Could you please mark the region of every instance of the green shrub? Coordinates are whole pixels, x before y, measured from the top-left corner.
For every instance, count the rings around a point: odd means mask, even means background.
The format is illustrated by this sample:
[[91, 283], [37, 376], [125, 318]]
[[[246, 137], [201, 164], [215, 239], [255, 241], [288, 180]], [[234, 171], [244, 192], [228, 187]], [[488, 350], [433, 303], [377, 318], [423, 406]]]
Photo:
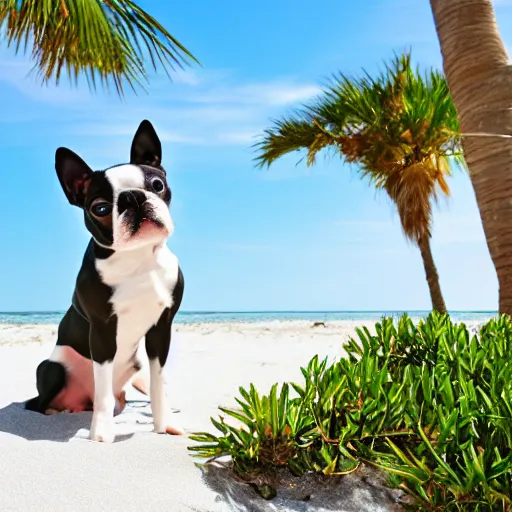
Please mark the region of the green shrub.
[[[278, 467], [287, 467], [295, 476], [311, 470], [329, 475], [354, 471], [362, 462], [387, 471], [390, 486], [402, 488], [413, 497], [418, 510], [510, 511], [512, 507], [512, 322], [506, 315], [491, 320], [473, 335], [465, 325], [452, 323], [449, 316], [434, 313], [416, 325], [405, 315], [395, 325], [389, 317], [376, 324], [376, 334], [372, 335], [366, 328], [357, 329], [358, 340], [352, 339], [344, 346], [347, 356], [329, 366], [315, 356], [303, 370], [304, 384], [284, 384], [279, 393], [275, 384], [268, 396], [260, 396], [252, 384], [249, 391], [240, 387], [239, 410], [220, 409], [228, 416], [242, 423], [237, 426], [226, 423], [225, 418], [211, 420], [221, 434], [197, 433], [190, 438], [202, 444], [188, 448], [200, 457], [217, 458], [229, 454], [236, 474], [249, 481], [256, 475], [271, 471]], [[289, 397], [290, 385], [297, 396]]]

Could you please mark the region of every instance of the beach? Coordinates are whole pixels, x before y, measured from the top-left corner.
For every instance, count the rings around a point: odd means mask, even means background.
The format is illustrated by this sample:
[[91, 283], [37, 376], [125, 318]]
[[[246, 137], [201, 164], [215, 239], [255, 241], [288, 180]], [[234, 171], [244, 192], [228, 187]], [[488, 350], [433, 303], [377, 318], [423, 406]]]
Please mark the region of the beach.
[[[301, 381], [300, 365], [306, 365], [314, 355], [327, 356], [333, 359], [342, 354], [342, 344], [359, 324], [373, 327], [373, 322], [330, 322], [313, 328], [314, 322], [306, 321], [276, 322], [179, 324], [174, 326], [169, 358], [165, 369], [171, 406], [180, 410], [180, 421], [187, 432], [211, 428], [209, 417], [216, 414], [218, 405], [229, 406], [234, 404], [233, 397], [238, 395], [239, 386], [247, 386], [252, 382], [262, 391], [268, 390], [274, 382]], [[39, 362], [48, 357], [55, 343], [57, 325], [0, 325], [0, 366], [3, 375], [11, 373], [16, 360], [16, 382], [8, 399], [0, 393], [1, 404], [5, 405], [6, 401], [21, 401], [35, 395], [35, 370]]]
[[[116, 418], [117, 440], [112, 446], [87, 441], [91, 413], [46, 416], [23, 410], [23, 402], [36, 395], [35, 373], [38, 363], [48, 357], [56, 340], [57, 325], [0, 324], [0, 468], [3, 476], [0, 491], [0, 511], [45, 510], [170, 510], [174, 511], [269, 510], [305, 510], [314, 506], [314, 500], [302, 504], [276, 500], [264, 503], [249, 487], [240, 485], [234, 490], [223, 489], [212, 481], [207, 487], [203, 472], [195, 466], [187, 450], [193, 443], [185, 436], [177, 437], [153, 434], [148, 398], [129, 388], [127, 395], [128, 403], [124, 412]], [[174, 325], [170, 355], [165, 369], [170, 406], [174, 410], [173, 417], [189, 434], [198, 431], [216, 432], [209, 418], [218, 416], [218, 406], [234, 406], [239, 387], [252, 383], [265, 394], [275, 382], [302, 381], [301, 370], [315, 354], [333, 360], [343, 354], [342, 345], [362, 324], [374, 329], [374, 321], [330, 321], [317, 325], [309, 320], [291, 321], [184, 323]], [[393, 510], [387, 497], [375, 488], [359, 487], [353, 484], [335, 510]], [[468, 326], [476, 326], [479, 322], [469, 321]]]

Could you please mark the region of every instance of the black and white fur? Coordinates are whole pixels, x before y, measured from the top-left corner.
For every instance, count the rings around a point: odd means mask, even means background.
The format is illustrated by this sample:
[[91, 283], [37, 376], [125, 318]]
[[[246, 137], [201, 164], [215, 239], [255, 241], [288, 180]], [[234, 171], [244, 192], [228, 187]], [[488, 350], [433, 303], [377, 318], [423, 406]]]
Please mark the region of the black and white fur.
[[144, 337], [149, 364], [151, 408], [156, 432], [169, 432], [169, 409], [164, 388], [163, 373], [170, 347], [172, 323], [182, 300], [184, 280], [177, 258], [166, 245], [167, 238], [173, 233], [173, 224], [169, 210], [171, 195], [161, 163], [162, 157], [161, 144], [151, 123], [145, 120], [140, 125], [132, 142], [130, 163], [95, 172], [76, 154], [64, 147], [56, 151], [56, 172], [69, 203], [83, 209], [85, 224], [92, 236], [79, 271], [71, 306], [59, 326], [57, 344], [50, 358], [38, 367], [37, 378], [38, 396], [27, 403], [27, 408], [43, 413], [66, 384], [66, 362], [62, 355], [65, 347], [70, 347], [84, 357], [92, 360], [94, 383], [93, 414], [89, 438], [96, 441], [112, 442], [115, 437], [114, 418], [115, 398], [132, 375], [141, 368], [136, 354]]

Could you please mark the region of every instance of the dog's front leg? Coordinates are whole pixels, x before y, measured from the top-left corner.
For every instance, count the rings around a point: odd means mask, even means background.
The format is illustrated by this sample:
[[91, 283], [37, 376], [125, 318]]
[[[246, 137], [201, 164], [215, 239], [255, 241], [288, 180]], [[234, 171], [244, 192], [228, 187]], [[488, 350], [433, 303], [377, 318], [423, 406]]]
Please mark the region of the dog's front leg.
[[171, 424], [169, 419], [170, 413], [170, 408], [167, 402], [163, 372], [170, 348], [173, 314], [170, 309], [166, 309], [162, 314], [157, 324], [148, 331], [146, 335], [146, 348], [149, 360], [150, 374], [150, 398], [155, 432], [179, 435], [183, 434], [183, 430], [180, 426]]
[[92, 324], [90, 332], [90, 344], [94, 375], [94, 397], [92, 422], [90, 432], [90, 439], [94, 441], [105, 442], [113, 442], [115, 438], [115, 428], [114, 417], [115, 399], [113, 389], [113, 381], [114, 359], [116, 352], [116, 326], [112, 322], [104, 323]]

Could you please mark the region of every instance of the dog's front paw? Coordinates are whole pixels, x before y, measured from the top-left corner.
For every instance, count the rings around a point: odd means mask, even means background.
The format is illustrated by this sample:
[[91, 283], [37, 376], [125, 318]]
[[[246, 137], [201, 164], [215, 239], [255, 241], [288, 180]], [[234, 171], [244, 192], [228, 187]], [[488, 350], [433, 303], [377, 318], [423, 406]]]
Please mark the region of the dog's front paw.
[[89, 438], [93, 441], [99, 442], [110, 443], [114, 442], [115, 438], [115, 424], [113, 419], [99, 419], [93, 418]]
[[113, 428], [99, 428], [95, 429], [91, 429], [90, 440], [97, 442], [113, 443], [115, 439], [115, 433]]

